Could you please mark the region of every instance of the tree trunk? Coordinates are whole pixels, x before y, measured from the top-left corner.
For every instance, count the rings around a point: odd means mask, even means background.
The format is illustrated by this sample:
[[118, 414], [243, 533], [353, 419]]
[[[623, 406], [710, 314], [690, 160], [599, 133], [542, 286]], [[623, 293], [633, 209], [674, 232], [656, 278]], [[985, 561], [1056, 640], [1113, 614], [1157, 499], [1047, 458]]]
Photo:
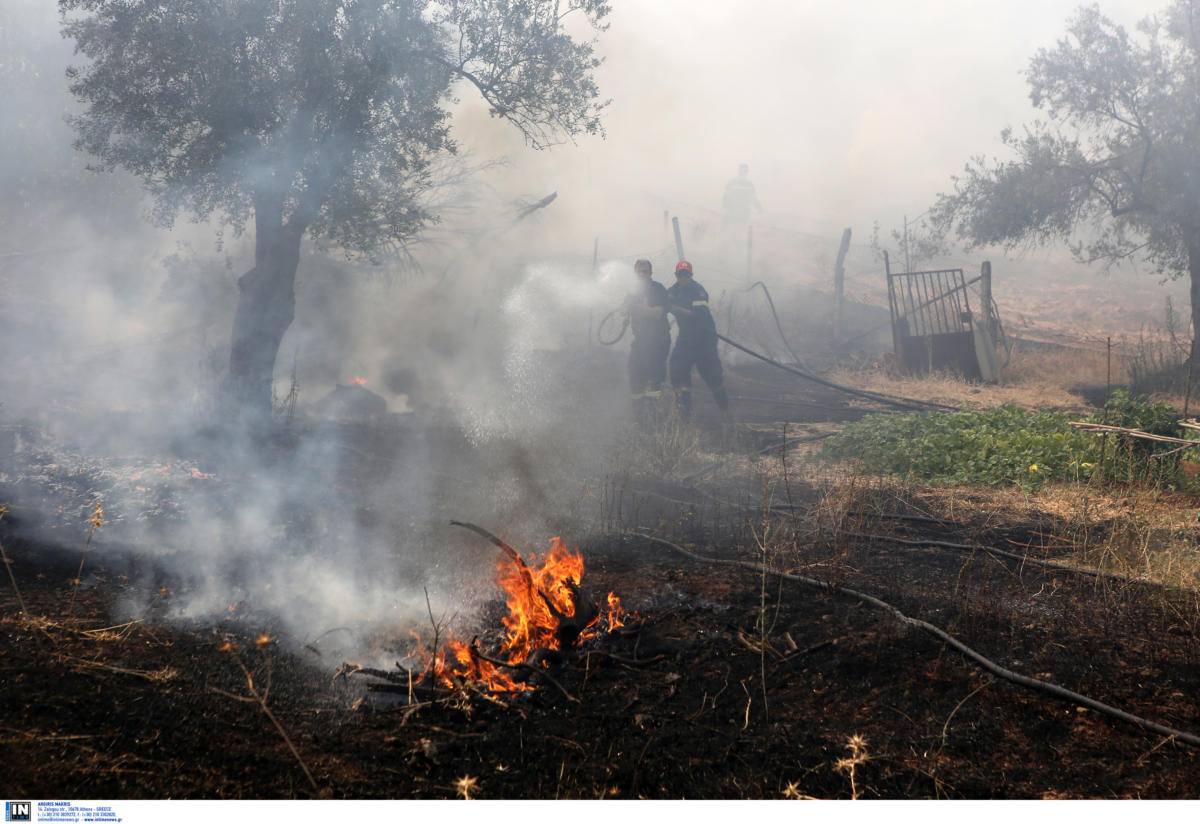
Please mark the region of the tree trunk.
[[304, 228], [293, 221], [284, 222], [281, 197], [255, 197], [255, 266], [238, 279], [239, 299], [233, 326], [227, 399], [230, 403], [229, 412], [237, 419], [252, 422], [262, 422], [270, 419], [275, 361], [284, 335], [293, 321], [295, 312], [295, 280]]
[[1192, 342], [1190, 356], [1190, 361], [1193, 367], [1200, 365], [1200, 231], [1192, 232], [1192, 239], [1188, 244], [1188, 264], [1190, 283], [1190, 295], [1192, 326]]

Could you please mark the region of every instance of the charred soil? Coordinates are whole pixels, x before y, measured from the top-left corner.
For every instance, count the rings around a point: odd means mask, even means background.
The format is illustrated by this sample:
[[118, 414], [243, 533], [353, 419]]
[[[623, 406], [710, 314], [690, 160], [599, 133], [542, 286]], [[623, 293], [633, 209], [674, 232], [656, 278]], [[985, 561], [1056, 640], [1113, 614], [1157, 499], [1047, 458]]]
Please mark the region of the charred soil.
[[[89, 562], [84, 584], [75, 589], [80, 552], [39, 540], [0, 520], [0, 536], [12, 573], [0, 579], [0, 676], [2, 791], [8, 797], [173, 798], [804, 798], [1194, 798], [1200, 785], [1200, 748], [1043, 692], [995, 677], [942, 641], [846, 591], [865, 592], [954, 636], [999, 665], [1192, 735], [1200, 732], [1200, 603], [1195, 592], [1047, 567], [1046, 523], [992, 523], [977, 517], [935, 518], [870, 490], [833, 507], [828, 489], [797, 479], [770, 486], [715, 473], [698, 482], [628, 478], [611, 488], [603, 515], [575, 539], [586, 563], [585, 585], [594, 595], [614, 590], [637, 617], [621, 630], [571, 651], [528, 693], [487, 695], [471, 688], [435, 693], [377, 692], [378, 678], [343, 676], [319, 645], [288, 637], [268, 617], [233, 613], [222, 621], [168, 622], [166, 606], [146, 597], [148, 583], [171, 587], [135, 558]], [[148, 607], [127, 624], [112, 619], [134, 588]], [[765, 393], [757, 373], [740, 388], [731, 374], [731, 393], [749, 397]], [[839, 403], [826, 395], [794, 399], [821, 406], [819, 420]], [[1028, 560], [959, 547], [1003, 546]]]

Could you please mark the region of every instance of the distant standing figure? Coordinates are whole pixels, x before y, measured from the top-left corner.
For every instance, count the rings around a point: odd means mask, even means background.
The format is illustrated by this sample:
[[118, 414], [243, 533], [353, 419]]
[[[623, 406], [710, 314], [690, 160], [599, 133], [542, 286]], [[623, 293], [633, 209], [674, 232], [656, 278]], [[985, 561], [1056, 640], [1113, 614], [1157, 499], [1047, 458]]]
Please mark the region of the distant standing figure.
[[652, 279], [652, 265], [649, 260], [638, 259], [634, 266], [638, 279], [638, 289], [627, 297], [625, 307], [629, 313], [633, 339], [629, 359], [629, 379], [633, 402], [635, 421], [644, 426], [652, 423], [666, 377], [670, 338], [667, 315], [668, 296], [666, 288]]
[[725, 213], [725, 220], [727, 229], [734, 230], [744, 228], [749, 221], [752, 211], [762, 212], [762, 208], [757, 198], [754, 185], [748, 178], [749, 166], [743, 163], [738, 166], [737, 176], [727, 183], [722, 202]]
[[724, 415], [728, 416], [729, 400], [723, 384], [723, 372], [717, 350], [717, 336], [714, 320], [709, 308], [709, 296], [705, 289], [693, 279], [693, 270], [690, 262], [683, 260], [678, 262], [675, 270], [676, 282], [667, 292], [669, 300], [669, 311], [676, 316], [678, 327], [677, 337], [669, 361], [669, 375], [681, 418], [688, 419], [692, 410], [691, 373], [694, 366], [712, 392], [714, 399]]

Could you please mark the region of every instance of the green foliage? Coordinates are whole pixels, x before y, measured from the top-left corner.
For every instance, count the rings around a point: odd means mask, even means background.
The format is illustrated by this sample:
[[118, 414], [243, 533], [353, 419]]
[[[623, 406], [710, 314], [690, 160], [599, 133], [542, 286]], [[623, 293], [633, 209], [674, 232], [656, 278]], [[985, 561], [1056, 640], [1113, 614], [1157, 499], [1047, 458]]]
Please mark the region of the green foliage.
[[1095, 436], [1080, 433], [1068, 427], [1069, 416], [1062, 413], [1038, 413], [1008, 405], [984, 410], [969, 410], [952, 413], [925, 413], [894, 415], [872, 415], [847, 425], [843, 431], [827, 441], [823, 451], [826, 458], [859, 458], [863, 470], [935, 483], [1012, 483], [1033, 487], [1047, 480], [1088, 475], [1097, 461], [1091, 450]]
[[125, 168], [141, 178], [156, 198], [158, 219], [169, 224], [182, 211], [204, 220], [213, 215], [240, 229], [250, 217], [278, 222], [349, 249], [368, 251], [392, 240], [405, 241], [430, 220], [419, 196], [429, 184], [430, 159], [454, 150], [448, 124], [457, 81], [472, 84], [496, 116], [513, 123], [534, 146], [545, 146], [558, 137], [599, 131], [597, 92], [592, 73], [599, 63], [590, 41], [578, 42], [564, 32], [564, 16], [576, 11], [598, 30], [609, 8], [599, 0], [525, 0], [508, 2], [403, 0], [239, 0], [235, 1], [61, 0], [64, 29], [87, 62], [69, 69], [70, 89], [87, 108], [72, 119], [78, 146], [98, 159], [100, 168]]
[[610, 6], [603, 0], [152, 0], [59, 0], [64, 32], [85, 62], [68, 70], [71, 91], [86, 108], [69, 119], [77, 134], [75, 145], [97, 159], [99, 169], [125, 169], [140, 178], [154, 197], [157, 221], [169, 226], [180, 214], [222, 221], [239, 233], [253, 222], [256, 265], [239, 280], [239, 303], [234, 320], [227, 394], [240, 410], [262, 417], [268, 412], [278, 346], [294, 317], [295, 277], [305, 235], [322, 245], [372, 257], [384, 249], [403, 248], [437, 217], [427, 202], [435, 163], [454, 152], [449, 113], [461, 85], [473, 87], [494, 116], [510, 122], [535, 148], [600, 129], [594, 39], [578, 41], [567, 31], [568, 16], [585, 24], [571, 30], [601, 31]]
[[[1168, 485], [1178, 483], [1178, 455], [1151, 457], [1170, 450], [1168, 444], [1114, 435], [1108, 438], [1071, 428], [1068, 423], [1079, 418], [1065, 413], [1036, 411], [1007, 405], [988, 409], [969, 409], [958, 412], [872, 415], [847, 425], [842, 432], [826, 441], [822, 455], [829, 460], [855, 458], [864, 471], [930, 483], [1013, 484], [1030, 490], [1050, 481], [1070, 481], [1104, 477]], [[1178, 411], [1169, 405], [1131, 398], [1126, 392], [1115, 392], [1107, 405], [1107, 413], [1097, 413], [1086, 420], [1180, 438]]]
[[[929, 214], [939, 232], [953, 232], [973, 245], [1013, 247], [1066, 240], [1079, 260], [1115, 265], [1132, 258], [1145, 258], [1158, 273], [1177, 278], [1200, 270], [1200, 201], [1195, 158], [1200, 145], [1195, 123], [1200, 122], [1200, 0], [1175, 0], [1160, 14], [1142, 21], [1134, 35], [1102, 14], [1096, 5], [1081, 7], [1055, 47], [1038, 50], [1025, 73], [1034, 105], [1048, 117], [1001, 133], [1007, 159], [974, 158], [954, 181], [954, 193], [940, 195]], [[1193, 321], [1200, 324], [1200, 307], [1192, 306]]]
[[[1168, 443], [1125, 437], [1118, 437], [1111, 440], [1111, 458], [1105, 461], [1107, 476], [1117, 479], [1161, 485], [1174, 485], [1179, 482], [1178, 472], [1181, 453], [1174, 451], [1175, 447]], [[1164, 403], [1150, 403], [1144, 398], [1132, 398], [1125, 390], [1115, 390], [1106, 405], [1104, 413], [1093, 415], [1091, 420], [1118, 427], [1141, 430], [1148, 433], [1172, 437], [1183, 437], [1183, 431], [1177, 422], [1181, 414], [1174, 406]]]

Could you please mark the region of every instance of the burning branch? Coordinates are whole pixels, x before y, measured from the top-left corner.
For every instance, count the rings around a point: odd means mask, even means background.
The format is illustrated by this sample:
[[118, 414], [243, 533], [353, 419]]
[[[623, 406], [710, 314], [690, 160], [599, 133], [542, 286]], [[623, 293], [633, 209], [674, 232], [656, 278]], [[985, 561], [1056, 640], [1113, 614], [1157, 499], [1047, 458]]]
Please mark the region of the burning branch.
[[[427, 606], [434, 631], [433, 648], [421, 647], [415, 654], [421, 663], [409, 671], [396, 664], [408, 679], [410, 702], [413, 696], [413, 683], [435, 694], [444, 689], [458, 694], [468, 689], [505, 693], [517, 693], [534, 689], [529, 676], [536, 674], [553, 684], [570, 701], [577, 700], [547, 672], [568, 660], [565, 651], [604, 631], [623, 627], [627, 614], [612, 592], [601, 607], [586, 597], [580, 586], [584, 569], [582, 555], [567, 548], [560, 538], [552, 538], [550, 551], [535, 563], [531, 554], [529, 564], [505, 541], [477, 525], [453, 520], [449, 523], [471, 530], [502, 550], [505, 557], [497, 559], [497, 582], [506, 595], [508, 613], [503, 619], [506, 635], [489, 656], [480, 650], [477, 639], [470, 643], [451, 637], [443, 640], [443, 623], [435, 619], [426, 593]], [[389, 684], [369, 684], [371, 690], [402, 692], [403, 675], [382, 675]], [[368, 670], [360, 665], [346, 663], [336, 677], [357, 673], [380, 676], [380, 672]]]
[[568, 615], [558, 610], [548, 596], [539, 588], [537, 592], [557, 622], [556, 633], [561, 649], [572, 647], [581, 634], [598, 617], [598, 611], [590, 600], [584, 597], [579, 587], [571, 579], [566, 579], [562, 582], [569, 592], [572, 609], [572, 614]]
[[[449, 524], [460, 526], [476, 533], [488, 540], [505, 552], [515, 563], [523, 580], [526, 584], [528, 597], [532, 600], [535, 589], [532, 574], [519, 554], [508, 544], [492, 533], [476, 525], [470, 523], [451, 520]], [[545, 595], [540, 593], [545, 600]]]
[[[557, 577], [549, 586], [559, 590], [559, 603], [544, 589], [536, 584], [533, 572], [517, 552], [503, 540], [481, 527], [465, 522], [451, 521], [451, 525], [458, 525], [475, 532], [488, 540], [505, 552], [516, 564], [529, 604], [533, 605], [534, 593], [549, 613], [554, 623], [554, 632], [560, 649], [566, 649], [574, 645], [587, 628], [595, 622], [600, 615], [596, 605], [584, 596], [576, 579], [571, 574], [582, 574], [582, 563], [578, 563], [578, 572]], [[614, 614], [620, 611], [617, 599]], [[543, 583], [546, 576], [544, 568], [541, 572]], [[562, 603], [564, 590], [566, 604]], [[615, 596], [609, 596], [611, 604]]]
[[[489, 657], [480, 652], [477, 645], [479, 639], [473, 639], [470, 649], [471, 658], [481, 660], [496, 666], [538, 674], [543, 677], [558, 689], [568, 701], [579, 703], [579, 700], [574, 697], [555, 679], [543, 668], [529, 661], [513, 663], [503, 661]], [[539, 650], [536, 652], [551, 652], [549, 651]], [[540, 662], [541, 656], [535, 659]]]

